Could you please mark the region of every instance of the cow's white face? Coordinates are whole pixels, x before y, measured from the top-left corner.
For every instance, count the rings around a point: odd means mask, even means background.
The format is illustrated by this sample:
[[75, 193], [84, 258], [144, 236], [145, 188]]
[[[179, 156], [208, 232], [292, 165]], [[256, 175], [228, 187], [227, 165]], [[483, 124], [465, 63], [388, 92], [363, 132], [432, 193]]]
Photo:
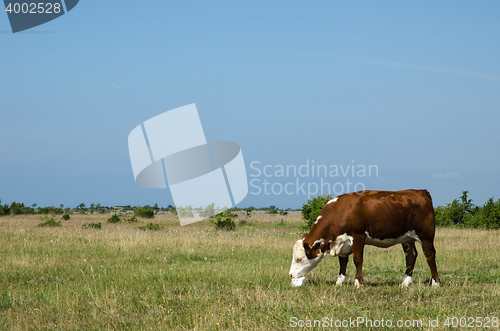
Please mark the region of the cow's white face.
[[299, 239], [295, 244], [293, 248], [293, 258], [291, 266], [289, 273], [290, 278], [299, 278], [304, 276], [318, 265], [318, 264], [323, 258], [326, 255], [320, 252], [319, 251], [316, 258], [309, 259], [306, 254], [303, 244], [303, 239]]

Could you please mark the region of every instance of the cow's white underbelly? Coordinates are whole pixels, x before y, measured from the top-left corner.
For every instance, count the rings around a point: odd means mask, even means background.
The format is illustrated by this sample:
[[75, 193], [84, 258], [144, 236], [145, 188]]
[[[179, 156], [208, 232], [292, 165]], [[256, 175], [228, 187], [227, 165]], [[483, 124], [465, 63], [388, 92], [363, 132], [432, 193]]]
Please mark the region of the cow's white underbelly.
[[392, 238], [381, 239], [373, 238], [370, 236], [368, 232], [365, 232], [366, 234], [365, 244], [380, 247], [385, 248], [396, 245], [396, 244], [407, 243], [411, 242], [416, 240], [417, 241], [421, 242], [419, 237], [416, 234], [414, 230], [412, 230], [397, 238], [392, 239]]

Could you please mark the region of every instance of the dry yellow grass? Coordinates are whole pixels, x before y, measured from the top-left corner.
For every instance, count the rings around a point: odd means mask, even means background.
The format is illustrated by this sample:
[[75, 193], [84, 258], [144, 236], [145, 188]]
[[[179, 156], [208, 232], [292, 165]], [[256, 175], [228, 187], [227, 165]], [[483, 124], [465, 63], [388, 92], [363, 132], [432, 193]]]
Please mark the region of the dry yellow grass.
[[[446, 317], [500, 317], [500, 231], [438, 229], [436, 241], [438, 269], [442, 280], [441, 288], [432, 288], [424, 284], [430, 274], [420, 247], [413, 283], [409, 289], [399, 288], [404, 268], [404, 255], [399, 245], [385, 250], [367, 246], [364, 267], [365, 286], [358, 290], [353, 287], [354, 267], [349, 263], [347, 284], [340, 288], [334, 286], [338, 269], [338, 260], [328, 257], [308, 275], [308, 285], [302, 288], [292, 288], [287, 275], [290, 264], [292, 244], [300, 237], [300, 215], [295, 214], [284, 216], [284, 225], [275, 226], [281, 216], [252, 215], [249, 225], [237, 226], [234, 232], [216, 231], [208, 221], [181, 227], [172, 215], [159, 215], [153, 220], [141, 219], [139, 223], [106, 223], [107, 215], [73, 215], [69, 221], [61, 221], [62, 227], [46, 228], [36, 227], [41, 221], [38, 216], [0, 217], [0, 329], [13, 330], [114, 330], [283, 330], [292, 328], [290, 319], [294, 317], [300, 320], [330, 318], [334, 321], [354, 318], [420, 320], [439, 319], [440, 326], [434, 329], [424, 325], [421, 329], [443, 330]], [[160, 231], [141, 231], [137, 227], [148, 222], [159, 223]], [[82, 223], [102, 222], [102, 229], [82, 229]]]

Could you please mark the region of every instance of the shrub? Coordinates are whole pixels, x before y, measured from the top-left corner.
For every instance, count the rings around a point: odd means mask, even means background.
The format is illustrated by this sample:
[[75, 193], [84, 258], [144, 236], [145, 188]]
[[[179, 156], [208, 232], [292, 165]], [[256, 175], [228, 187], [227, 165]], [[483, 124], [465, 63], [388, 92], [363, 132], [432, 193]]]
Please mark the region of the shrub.
[[70, 219], [70, 215], [67, 213], [65, 213], [62, 217], [63, 220], [69, 220]]
[[138, 206], [134, 208], [134, 214], [140, 217], [147, 218], [154, 218], [154, 211], [148, 206], [147, 208], [139, 206]]
[[202, 217], [207, 218], [211, 217], [215, 215], [214, 204], [215, 203], [212, 203], [202, 210], [199, 214]]
[[144, 226], [140, 226], [139, 229], [144, 231], [149, 230], [160, 230], [160, 228], [159, 224], [155, 223], [148, 223], [148, 224]]
[[39, 208], [38, 211], [39, 214], [50, 214], [54, 215], [59, 214], [63, 214], [64, 212], [62, 208], [57, 208], [53, 206], [49, 206], [51, 207], [47, 207]]
[[87, 228], [95, 228], [100, 229], [102, 226], [101, 222], [97, 222], [99, 223], [86, 223], [82, 224], [82, 228], [86, 229]]
[[34, 214], [34, 210], [30, 207], [29, 206], [25, 206], [24, 203], [20, 203], [12, 202], [12, 204], [10, 206], [10, 214], [14, 215], [33, 214]]
[[121, 217], [120, 219], [119, 215], [116, 214], [112, 215], [109, 219], [108, 217], [107, 222], [112, 223], [117, 223], [121, 221]]
[[308, 200], [307, 203], [302, 206], [301, 214], [305, 222], [302, 228], [305, 230], [309, 230], [312, 226], [328, 201], [332, 199], [332, 195], [324, 195], [322, 196], [317, 196], [313, 198]]
[[436, 225], [441, 226], [455, 226], [467, 228], [477, 228], [496, 229], [500, 228], [500, 199], [495, 202], [491, 197], [482, 207], [476, 206], [473, 204], [471, 199], [468, 199], [468, 191], [462, 191], [462, 195], [460, 199], [455, 199], [450, 203], [445, 206], [439, 206], [434, 209], [436, 221]]
[[276, 209], [276, 206], [272, 205], [271, 205], [268, 210], [267, 213], [273, 215], [277, 214], [278, 213], [278, 209]]
[[178, 217], [193, 217], [192, 206], [188, 206], [184, 207], [180, 206], [176, 208], [177, 213]]
[[9, 205], [6, 204], [2, 206], [1, 203], [1, 199], [0, 201], [0, 216], [6, 215], [10, 215], [10, 209]]
[[216, 215], [215, 214], [214, 218], [209, 221], [213, 223], [216, 229], [234, 230], [235, 228], [235, 223], [232, 219], [238, 216], [237, 214], [233, 213], [229, 209], [224, 212]]
[[56, 227], [61, 226], [61, 222], [57, 222], [52, 218], [45, 217], [41, 217], [42, 222], [44, 219], [45, 221], [37, 225], [40, 227]]
[[134, 223], [138, 222], [138, 220], [136, 216], [135, 215], [130, 218], [126, 219], [125, 218], [125, 222], [130, 223]]

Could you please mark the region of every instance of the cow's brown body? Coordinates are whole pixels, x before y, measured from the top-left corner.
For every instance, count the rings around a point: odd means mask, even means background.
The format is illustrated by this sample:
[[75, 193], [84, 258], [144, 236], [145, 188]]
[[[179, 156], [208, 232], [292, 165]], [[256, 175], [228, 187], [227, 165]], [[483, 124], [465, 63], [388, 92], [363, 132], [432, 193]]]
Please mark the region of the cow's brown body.
[[[324, 256], [329, 252], [333, 255], [338, 255], [340, 263], [340, 275], [345, 275], [347, 262], [352, 249], [353, 259], [357, 270], [356, 275], [357, 284], [361, 285], [363, 281], [362, 273], [363, 251], [365, 244], [386, 247], [401, 243], [406, 254], [406, 267], [405, 276], [411, 277], [417, 255], [415, 247], [415, 241], [420, 241], [431, 271], [432, 285], [439, 284], [439, 279], [435, 261], [435, 250], [433, 242], [435, 233], [435, 219], [431, 196], [426, 190], [405, 190], [403, 191], [368, 191], [358, 192], [342, 195], [330, 201], [323, 209], [317, 221], [302, 241], [305, 254], [308, 259], [317, 259], [318, 255]], [[347, 236], [352, 246], [335, 251], [335, 247], [341, 247]], [[290, 272], [290, 277], [294, 277]]]

